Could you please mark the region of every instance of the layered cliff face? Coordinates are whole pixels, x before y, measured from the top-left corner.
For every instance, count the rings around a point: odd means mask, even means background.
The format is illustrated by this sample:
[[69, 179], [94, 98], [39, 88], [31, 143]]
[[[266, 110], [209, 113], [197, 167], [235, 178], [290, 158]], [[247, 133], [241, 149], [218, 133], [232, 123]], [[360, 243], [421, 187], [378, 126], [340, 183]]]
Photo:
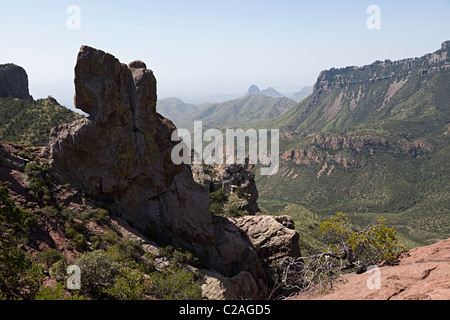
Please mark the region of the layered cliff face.
[[25, 71], [22, 67], [12, 64], [6, 64], [4, 65], [0, 65], [0, 97], [6, 98], [11, 96], [15, 98], [27, 100], [31, 100], [32, 98], [29, 93], [28, 84], [28, 77]]
[[280, 127], [281, 131], [292, 131], [312, 133], [320, 131], [343, 130], [355, 129], [354, 126], [367, 123], [371, 124], [388, 119], [400, 120], [425, 117], [441, 113], [448, 115], [447, 103], [450, 68], [450, 57], [449, 40], [442, 44], [440, 49], [432, 53], [425, 54], [421, 57], [411, 58], [395, 61], [377, 61], [369, 65], [359, 67], [355, 66], [325, 70], [320, 73], [314, 86], [314, 93], [273, 122], [273, 126]]
[[128, 65], [122, 64], [112, 55], [84, 45], [79, 52], [75, 69], [76, 107], [88, 113], [89, 117], [55, 128], [51, 133], [49, 148], [52, 170], [73, 185], [90, 194], [112, 202], [120, 214], [140, 231], [151, 233], [172, 244], [208, 251], [214, 256], [212, 223], [209, 211], [209, 192], [194, 182], [188, 166], [172, 164], [170, 155], [173, 144], [170, 138], [175, 126], [168, 120], [156, 113], [156, 80], [152, 72], [140, 61], [133, 62]]
[[[420, 75], [424, 75], [434, 73], [441, 70], [450, 70], [450, 57], [449, 55], [450, 41], [447, 41], [442, 44], [440, 49], [433, 53], [427, 54], [421, 57], [410, 58], [394, 61], [389, 60], [381, 61], [377, 61], [369, 65], [359, 67], [355, 66], [351, 66], [343, 68], [332, 68], [329, 70], [325, 70], [320, 73], [313, 89], [315, 93], [327, 92], [336, 89], [341, 89], [354, 84], [361, 84], [367, 81], [374, 82], [391, 79], [394, 82], [398, 81], [398, 77], [404, 77], [410, 74], [416, 73]], [[402, 82], [406, 82], [406, 78], [403, 78]]]

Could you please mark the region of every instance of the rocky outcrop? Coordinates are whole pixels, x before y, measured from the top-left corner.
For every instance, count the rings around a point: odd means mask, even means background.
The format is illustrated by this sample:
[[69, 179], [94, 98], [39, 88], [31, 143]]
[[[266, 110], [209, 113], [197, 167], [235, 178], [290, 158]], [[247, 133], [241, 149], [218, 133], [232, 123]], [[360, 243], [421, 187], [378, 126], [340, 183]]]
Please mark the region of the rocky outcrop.
[[324, 149], [331, 149], [335, 151], [340, 150], [352, 150], [358, 152], [360, 152], [362, 148], [367, 147], [389, 147], [389, 142], [385, 139], [372, 136], [329, 136], [317, 135], [312, 139], [311, 144]]
[[238, 209], [254, 214], [260, 211], [260, 210], [257, 204], [258, 195], [258, 191], [256, 187], [255, 178], [254, 165], [248, 163], [248, 157], [245, 164], [223, 164], [215, 166], [202, 165], [193, 165], [192, 169], [195, 181], [205, 187], [211, 192], [223, 189], [225, 193], [229, 194], [234, 192], [239, 186], [245, 195], [245, 202]]
[[215, 299], [221, 297], [227, 297], [233, 299], [259, 299], [266, 298], [269, 290], [266, 283], [274, 274], [280, 271], [285, 258], [300, 255], [299, 242], [299, 233], [294, 230], [294, 223], [292, 217], [286, 216], [270, 216], [259, 215], [255, 216], [245, 216], [236, 218], [214, 217], [214, 229], [216, 236], [216, 247], [224, 263], [224, 273], [227, 277], [212, 271], [204, 272], [203, 283], [203, 293], [206, 299]]
[[252, 213], [259, 211], [256, 203], [257, 197], [253, 166], [247, 165], [225, 165], [215, 169], [205, 166], [194, 167], [194, 176], [190, 165], [174, 165], [171, 159], [172, 148], [179, 142], [171, 142], [171, 136], [176, 128], [171, 121], [156, 113], [156, 80], [153, 74], [142, 61], [135, 61], [127, 65], [121, 63], [112, 55], [84, 45], [79, 52], [75, 69], [76, 107], [87, 113], [88, 117], [54, 128], [51, 133], [49, 144], [45, 152], [50, 160], [51, 173], [62, 183], [69, 183], [73, 187], [106, 205], [133, 228], [156, 243], [191, 249], [209, 270], [201, 270], [203, 276], [203, 294], [205, 298], [234, 298], [259, 299], [264, 297], [267, 291], [266, 285], [268, 274], [261, 261], [267, 262], [289, 254], [296, 254], [297, 250], [284, 248], [281, 241], [287, 241], [287, 246], [292, 246], [297, 239], [287, 224], [269, 216], [259, 222], [261, 230], [255, 230], [254, 222], [262, 218], [241, 218], [238, 225], [232, 219], [211, 215], [209, 192], [222, 188], [230, 192], [239, 187], [240, 192], [246, 193], [247, 204], [245, 209]]
[[246, 272], [252, 275], [254, 284], [258, 289], [253, 298], [259, 299], [263, 297], [267, 289], [265, 284], [266, 276], [265, 271], [262, 266], [255, 248], [252, 244], [247, 234], [230, 219], [219, 216], [213, 216], [215, 239], [215, 246], [223, 263], [222, 274], [227, 277], [232, 278], [242, 272]]
[[50, 163], [53, 172], [72, 185], [91, 195], [108, 201], [124, 219], [141, 232], [175, 245], [192, 248], [201, 252], [207, 251], [211, 261], [217, 261], [214, 246], [214, 237], [211, 217], [209, 211], [209, 194], [204, 188], [193, 181], [189, 166], [174, 165], [169, 157], [173, 143], [170, 138], [175, 126], [168, 120], [156, 113], [156, 80], [152, 71], [147, 69], [144, 63], [140, 61], [133, 62], [128, 65], [122, 64], [112, 55], [87, 46], [82, 46], [78, 55], [75, 71], [76, 107], [89, 114], [89, 117], [52, 129], [49, 144]]
[[261, 262], [266, 266], [273, 262], [281, 261], [285, 258], [300, 255], [299, 240], [299, 233], [294, 228], [294, 222], [291, 216], [267, 216], [262, 215], [258, 216], [246, 216], [233, 219], [233, 221], [248, 237], [255, 249]]
[[20, 99], [29, 100], [33, 99], [29, 93], [28, 82], [28, 77], [26, 71], [22, 67], [12, 64], [6, 64], [4, 65], [0, 65], [0, 97], [3, 98], [10, 97], [14, 97]]
[[340, 151], [351, 151], [357, 153], [361, 153], [364, 149], [373, 154], [375, 148], [389, 148], [390, 144], [387, 139], [370, 136], [325, 136], [320, 134], [314, 136], [311, 141], [311, 147], [303, 149], [293, 149], [287, 150], [280, 155], [281, 159], [288, 161], [292, 161], [298, 165], [309, 165], [313, 164], [326, 165], [331, 165], [336, 164], [345, 168], [358, 166], [359, 164], [358, 160], [350, 157], [346, 154], [344, 154]]
[[261, 90], [257, 86], [253, 84], [253, 85], [250, 86], [246, 94], [246, 95], [261, 94]]
[[260, 299], [264, 298], [264, 294], [258, 286], [251, 274], [245, 271], [240, 272], [238, 275], [230, 278], [224, 276], [217, 272], [209, 270], [204, 270], [202, 280], [201, 278], [202, 288], [202, 298], [208, 300], [237, 300]]
[[345, 168], [353, 167], [357, 167], [359, 164], [358, 160], [351, 158], [347, 156], [344, 156], [339, 153], [335, 154], [331, 154], [327, 152], [320, 150], [316, 148], [310, 149], [291, 149], [284, 152], [280, 155], [280, 158], [287, 161], [291, 161], [298, 165], [311, 165], [315, 164], [322, 165], [328, 165], [329, 162], [330, 165], [337, 164]]
[[[47, 153], [50, 159], [51, 172], [64, 182], [105, 203], [140, 233], [158, 242], [193, 250], [210, 269], [205, 271], [204, 296], [209, 297], [219, 296], [223, 297], [260, 298], [264, 296], [266, 275], [259, 259], [257, 251], [243, 230], [226, 218], [212, 216], [209, 209], [209, 190], [217, 188], [231, 189], [238, 186], [249, 193], [249, 210], [257, 211], [253, 166], [223, 166], [214, 175], [196, 168], [198, 184], [194, 179], [189, 165], [174, 165], [170, 157], [172, 148], [177, 143], [170, 140], [175, 127], [170, 121], [156, 113], [156, 80], [153, 74], [142, 61], [135, 61], [127, 65], [121, 63], [112, 55], [84, 45], [79, 52], [75, 69], [76, 107], [88, 113], [88, 117], [52, 129]], [[212, 283], [220, 283], [225, 293], [209, 288]]]

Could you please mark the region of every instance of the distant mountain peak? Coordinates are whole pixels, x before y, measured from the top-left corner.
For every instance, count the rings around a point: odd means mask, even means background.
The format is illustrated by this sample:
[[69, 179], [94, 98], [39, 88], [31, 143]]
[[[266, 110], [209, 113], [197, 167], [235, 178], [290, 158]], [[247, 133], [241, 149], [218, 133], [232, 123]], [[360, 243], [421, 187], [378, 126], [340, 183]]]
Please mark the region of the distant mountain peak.
[[258, 86], [254, 85], [253, 83], [249, 88], [247, 92], [247, 95], [258, 94], [262, 93], [261, 92]]
[[280, 93], [272, 87], [268, 87], [268, 88], [262, 91], [261, 93], [265, 95], [270, 97], [279, 98], [284, 97], [284, 95]]
[[284, 95], [280, 93], [272, 87], [268, 87], [268, 88], [261, 91], [257, 85], [252, 84], [245, 95], [263, 94], [264, 95], [275, 98], [279, 98], [284, 97]]

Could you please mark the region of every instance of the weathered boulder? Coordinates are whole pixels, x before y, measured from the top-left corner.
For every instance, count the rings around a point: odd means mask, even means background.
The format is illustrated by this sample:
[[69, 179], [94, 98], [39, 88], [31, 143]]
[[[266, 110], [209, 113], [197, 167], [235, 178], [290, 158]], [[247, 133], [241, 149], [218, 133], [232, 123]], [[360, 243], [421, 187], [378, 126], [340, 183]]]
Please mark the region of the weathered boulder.
[[300, 256], [299, 239], [299, 233], [294, 230], [294, 222], [291, 216], [274, 216], [258, 215], [256, 216], [246, 216], [233, 219], [234, 224], [242, 230], [248, 237], [256, 251], [259, 259], [264, 266], [268, 266], [272, 261], [278, 262], [288, 257]]
[[243, 271], [247, 271], [253, 275], [257, 279], [264, 279], [264, 272], [258, 258], [257, 252], [246, 234], [240, 228], [235, 225], [231, 219], [219, 216], [214, 216], [213, 222], [215, 237], [215, 246], [222, 260], [223, 264], [222, 273], [227, 276], [234, 276]]
[[12, 64], [5, 64], [0, 66], [0, 97], [5, 98], [11, 96], [20, 99], [28, 100], [33, 99], [29, 93], [28, 82], [28, 77], [26, 71], [22, 67]]
[[203, 275], [201, 280], [202, 286], [202, 295], [204, 299], [211, 300], [231, 300], [254, 299], [260, 299], [264, 297], [264, 292], [259, 288], [251, 274], [249, 272], [243, 271], [233, 277], [225, 277], [218, 272], [207, 270], [203, 270]]
[[171, 150], [174, 144], [170, 139], [175, 127], [171, 122], [156, 113], [156, 80], [152, 71], [147, 69], [144, 63], [140, 61], [133, 62], [128, 66], [119, 62], [115, 57], [107, 53], [84, 45], [79, 52], [75, 69], [75, 106], [89, 114], [89, 117], [52, 129], [49, 145], [50, 164], [53, 172], [72, 185], [87, 193], [99, 198], [108, 200], [131, 225], [141, 232], [176, 246], [192, 248], [200, 252], [206, 252], [211, 264], [219, 261], [214, 246], [214, 236], [211, 216], [209, 210], [209, 192], [193, 180], [189, 165], [174, 165], [170, 158]]

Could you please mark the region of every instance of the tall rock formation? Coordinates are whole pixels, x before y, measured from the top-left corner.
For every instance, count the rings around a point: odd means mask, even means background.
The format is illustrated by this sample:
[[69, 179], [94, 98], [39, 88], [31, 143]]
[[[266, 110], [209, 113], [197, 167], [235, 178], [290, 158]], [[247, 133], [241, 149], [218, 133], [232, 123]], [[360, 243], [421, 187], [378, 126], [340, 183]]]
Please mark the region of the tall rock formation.
[[174, 144], [170, 138], [175, 126], [168, 120], [156, 113], [156, 80], [153, 74], [142, 61], [136, 61], [126, 65], [121, 63], [112, 55], [84, 45], [79, 52], [75, 69], [75, 106], [89, 114], [89, 117], [53, 129], [50, 136], [49, 149], [52, 170], [70, 183], [94, 196], [109, 200], [121, 215], [141, 232], [152, 234], [154, 237], [172, 244], [209, 252], [211, 259], [215, 256], [212, 222], [209, 210], [209, 192], [193, 181], [189, 166], [173, 164], [170, 157], [171, 149]]
[[[87, 113], [88, 117], [54, 128], [51, 133], [47, 151], [53, 175], [106, 204], [136, 229], [158, 243], [190, 249], [210, 268], [203, 271], [205, 277], [203, 287], [205, 298], [262, 298], [265, 293], [268, 274], [261, 262], [263, 257], [253, 244], [253, 234], [258, 234], [257, 244], [261, 243], [261, 233], [269, 237], [292, 234], [293, 230], [285, 231], [287, 227], [274, 219], [264, 224], [265, 229], [246, 235], [246, 220], [241, 220], [239, 227], [230, 219], [210, 214], [210, 189], [205, 181], [195, 182], [189, 165], [175, 165], [171, 159], [171, 150], [178, 142], [171, 142], [171, 136], [176, 128], [171, 121], [156, 113], [156, 80], [153, 74], [142, 61], [135, 61], [127, 65], [121, 63], [112, 55], [84, 45], [79, 52], [75, 69], [75, 106]], [[245, 168], [240, 170], [228, 168], [223, 171], [223, 183], [226, 188], [236, 184], [252, 193], [254, 202], [251, 207], [256, 210], [256, 188], [254, 184], [254, 174]], [[272, 241], [274, 249], [284, 252], [298, 252], [280, 248], [280, 241]], [[289, 247], [292, 241], [285, 237], [287, 241]], [[264, 251], [274, 253], [270, 248]], [[253, 224], [251, 216], [248, 221]]]
[[20, 99], [29, 100], [33, 98], [29, 95], [28, 81], [28, 77], [26, 71], [22, 67], [12, 64], [5, 64], [0, 66], [0, 98], [5, 98], [11, 96]]

